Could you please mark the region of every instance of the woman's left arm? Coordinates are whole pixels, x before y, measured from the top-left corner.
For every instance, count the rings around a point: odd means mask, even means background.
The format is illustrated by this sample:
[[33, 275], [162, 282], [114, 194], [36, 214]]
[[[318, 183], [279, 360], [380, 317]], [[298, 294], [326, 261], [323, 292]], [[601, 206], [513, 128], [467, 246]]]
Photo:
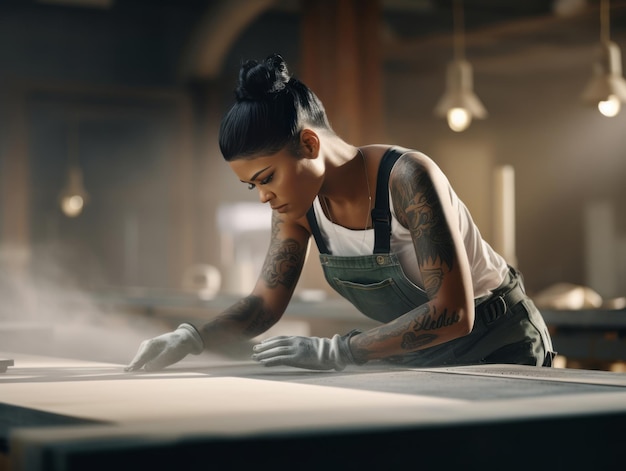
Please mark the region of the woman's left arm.
[[418, 265], [429, 301], [388, 323], [354, 336], [349, 341], [354, 358], [360, 362], [402, 354], [441, 344], [468, 334], [472, 330], [474, 319], [473, 289], [469, 264], [458, 224], [458, 217], [452, 205], [447, 180], [437, 165], [423, 154], [412, 152], [403, 155], [396, 163], [391, 173], [389, 183], [394, 209], [399, 222], [410, 231]]

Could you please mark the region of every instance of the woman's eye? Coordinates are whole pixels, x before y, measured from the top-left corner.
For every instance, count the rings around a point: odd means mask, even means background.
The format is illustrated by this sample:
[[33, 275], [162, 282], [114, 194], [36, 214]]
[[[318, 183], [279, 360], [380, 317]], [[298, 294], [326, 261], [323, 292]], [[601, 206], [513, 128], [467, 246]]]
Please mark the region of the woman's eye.
[[[273, 178], [273, 174], [270, 175], [263, 179], [259, 182], [260, 185], [264, 185], [269, 183], [271, 182]], [[252, 183], [248, 183], [248, 189], [250, 190], [254, 190], [252, 189], [256, 188], [256, 184]]]

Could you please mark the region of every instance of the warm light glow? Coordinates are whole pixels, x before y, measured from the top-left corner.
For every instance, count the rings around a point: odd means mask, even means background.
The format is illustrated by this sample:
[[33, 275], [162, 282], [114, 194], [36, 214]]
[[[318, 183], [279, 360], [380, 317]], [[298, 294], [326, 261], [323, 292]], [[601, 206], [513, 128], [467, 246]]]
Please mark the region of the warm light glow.
[[59, 203], [63, 214], [69, 217], [76, 217], [81, 214], [85, 206], [89, 201], [89, 196], [83, 187], [82, 172], [78, 166], [73, 166], [68, 169], [68, 174], [66, 186], [61, 192], [59, 196]]
[[462, 108], [453, 108], [448, 111], [447, 115], [447, 119], [449, 127], [455, 132], [459, 132], [463, 131], [468, 128], [471, 123], [472, 119], [471, 115], [466, 109]]
[[61, 203], [61, 208], [64, 214], [69, 217], [75, 217], [79, 215], [82, 211], [84, 205], [84, 201], [82, 197], [78, 195], [69, 195], [62, 198]]
[[598, 102], [598, 107], [599, 111], [606, 117], [613, 117], [617, 115], [620, 111], [621, 107], [620, 101], [618, 97], [614, 95], [610, 95], [607, 100]]

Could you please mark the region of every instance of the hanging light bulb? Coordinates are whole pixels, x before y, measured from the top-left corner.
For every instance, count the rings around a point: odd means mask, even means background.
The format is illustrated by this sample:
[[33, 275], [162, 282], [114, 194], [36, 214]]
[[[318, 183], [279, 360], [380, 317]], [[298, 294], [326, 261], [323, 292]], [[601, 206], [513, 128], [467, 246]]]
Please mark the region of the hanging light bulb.
[[446, 117], [449, 127], [456, 132], [461, 132], [468, 128], [474, 118], [483, 119], [487, 117], [487, 113], [482, 103], [473, 90], [473, 73], [471, 64], [464, 57], [464, 39], [462, 27], [463, 23], [461, 0], [456, 0], [454, 6], [454, 27], [455, 56], [452, 62], [448, 63], [446, 79], [446, 91], [435, 107], [434, 113], [437, 117]]
[[62, 212], [68, 217], [73, 218], [79, 216], [82, 212], [89, 198], [83, 183], [83, 175], [78, 163], [78, 137], [76, 128], [72, 127], [69, 134], [69, 142], [68, 159], [70, 162], [68, 169], [66, 184], [59, 196], [59, 202]]
[[456, 107], [450, 109], [447, 113], [447, 121], [449, 126], [453, 131], [460, 132], [468, 128], [471, 123], [472, 119], [471, 114], [464, 108], [460, 107]]
[[59, 197], [60, 206], [63, 213], [68, 217], [76, 217], [80, 215], [88, 199], [88, 195], [84, 188], [83, 181], [82, 172], [79, 167], [73, 166], [68, 169], [67, 182]]
[[609, 0], [601, 0], [601, 42], [598, 52], [598, 57], [593, 66], [593, 73], [592, 78], [583, 92], [582, 97], [583, 102], [593, 106], [597, 106], [599, 111], [606, 117], [615, 117], [620, 111], [622, 103], [626, 102], [626, 82], [622, 76], [621, 52], [618, 46], [609, 39], [610, 11]]
[[620, 111], [621, 107], [620, 99], [615, 95], [610, 95], [606, 100], [598, 102], [598, 109], [604, 116], [609, 117], [613, 117], [617, 115]]

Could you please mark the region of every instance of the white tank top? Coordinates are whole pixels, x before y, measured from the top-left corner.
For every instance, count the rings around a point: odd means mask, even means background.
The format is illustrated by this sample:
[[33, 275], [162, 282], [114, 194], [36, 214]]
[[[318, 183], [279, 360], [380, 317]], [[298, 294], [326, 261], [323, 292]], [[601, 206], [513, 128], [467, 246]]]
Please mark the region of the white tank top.
[[[508, 271], [508, 266], [504, 258], [494, 251], [492, 247], [483, 239], [466, 206], [458, 197], [446, 179], [450, 195], [452, 205], [458, 216], [458, 223], [468, 258], [473, 282], [474, 297], [478, 298], [488, 294], [502, 283]], [[320, 204], [319, 198], [316, 198], [313, 205], [319, 227], [329, 249], [333, 255], [344, 256], [351, 256], [372, 255], [374, 246], [374, 229], [354, 230], [332, 223], [325, 215]], [[389, 199], [392, 218], [390, 248], [391, 252], [397, 255], [403, 270], [408, 279], [421, 288], [424, 288], [409, 230], [402, 226], [397, 220], [390, 195]]]

